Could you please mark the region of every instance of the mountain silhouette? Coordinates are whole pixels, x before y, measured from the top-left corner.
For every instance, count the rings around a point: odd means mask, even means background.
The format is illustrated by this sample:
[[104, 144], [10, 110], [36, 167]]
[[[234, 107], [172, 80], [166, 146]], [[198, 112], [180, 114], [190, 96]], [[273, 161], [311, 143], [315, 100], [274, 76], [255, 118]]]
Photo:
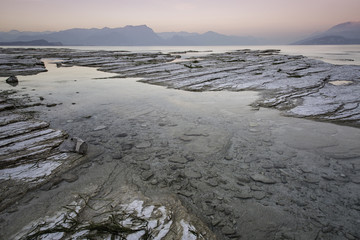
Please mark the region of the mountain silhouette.
[[345, 22], [347, 23], [342, 23], [332, 27], [324, 32], [308, 38], [298, 41], [292, 44], [305, 45], [327, 45], [332, 44], [330, 45], [345, 44], [360, 44], [360, 22]]
[[202, 34], [196, 33], [179, 32], [161, 33], [157, 34], [152, 29], [145, 25], [141, 25], [139, 26], [127, 26], [120, 28], [108, 28], [96, 29], [98, 28], [86, 29], [77, 28], [54, 32], [47, 32], [43, 33], [35, 32], [23, 32], [16, 31], [4, 32], [0, 32], [0, 41], [32, 41], [42, 39], [51, 42], [60, 42], [64, 45], [69, 46], [152, 46], [160, 46], [167, 45], [172, 46], [181, 45], [188, 46], [192, 45], [196, 46], [203, 45], [250, 45], [259, 44], [258, 40], [252, 37], [229, 36], [210, 31]]

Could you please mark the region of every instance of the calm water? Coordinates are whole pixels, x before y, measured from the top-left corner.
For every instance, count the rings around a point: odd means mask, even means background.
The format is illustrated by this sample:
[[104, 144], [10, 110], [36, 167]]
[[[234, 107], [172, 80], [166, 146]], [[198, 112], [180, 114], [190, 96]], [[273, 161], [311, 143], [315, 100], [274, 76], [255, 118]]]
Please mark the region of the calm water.
[[[54, 48], [66, 48], [82, 50], [106, 50], [111, 51], [118, 50], [122, 50], [134, 52], [161, 52], [165, 53], [187, 51], [189, 50], [200, 51], [199, 53], [195, 53], [187, 54], [187, 56], [197, 56], [207, 54], [211, 51], [213, 53], [220, 53], [228, 51], [233, 51], [241, 49], [263, 50], [268, 49], [280, 49], [282, 54], [297, 55], [302, 55], [334, 64], [338, 64], [342, 65], [347, 64], [356, 65], [360, 65], [360, 45], [265, 45], [263, 46], [75, 46], [53, 47]], [[49, 48], [47, 47], [38, 47], [41, 48]]]
[[[113, 74], [100, 72], [93, 68], [76, 66], [67, 68], [63, 67], [59, 68], [50, 60], [44, 60], [48, 71], [31, 76], [19, 76], [19, 85], [15, 88], [5, 83], [4, 79], [0, 79], [0, 89], [18, 89], [16, 96], [23, 99], [25, 93], [37, 101], [43, 96], [43, 103], [57, 103], [55, 107], [48, 108], [40, 106], [34, 108], [39, 118], [51, 122], [51, 127], [64, 130], [72, 136], [77, 136], [91, 144], [91, 149], [102, 148], [103, 154], [91, 159], [91, 167], [73, 169], [79, 176], [79, 180], [70, 184], [65, 183], [47, 192], [41, 192], [31, 202], [19, 207], [20, 211], [15, 212], [7, 222], [5, 235], [19, 232], [24, 226], [45, 216], [56, 216], [58, 209], [63, 207], [67, 202], [72, 203], [76, 193], [93, 186], [102, 186], [117, 202], [119, 198], [117, 189], [127, 189], [122, 186], [128, 182], [137, 184], [140, 191], [153, 198], [158, 200], [158, 191], [173, 193], [183, 191], [192, 195], [193, 208], [203, 211], [203, 203], [210, 197], [221, 201], [222, 206], [231, 209], [232, 215], [226, 216], [217, 210], [212, 213], [228, 222], [235, 220], [238, 229], [248, 229], [249, 233], [256, 231], [257, 221], [262, 226], [273, 229], [276, 225], [283, 225], [287, 222], [297, 226], [303, 224], [298, 216], [305, 216], [306, 224], [313, 224], [307, 219], [320, 218], [315, 215], [320, 207], [327, 220], [340, 224], [345, 219], [351, 219], [350, 225], [358, 219], [344, 203], [356, 201], [357, 193], [355, 184], [344, 184], [344, 180], [331, 182], [331, 192], [324, 186], [328, 183], [319, 176], [355, 176], [353, 168], [360, 155], [360, 129], [297, 118], [283, 117], [275, 110], [261, 108], [256, 111], [247, 106], [259, 96], [254, 92], [187, 92], [138, 82], [134, 79], [99, 79], [113, 76]], [[253, 200], [246, 201], [236, 198], [237, 194], [249, 190], [251, 186], [243, 186], [237, 183], [238, 176], [258, 176], [260, 171], [266, 171], [266, 175], [279, 177], [280, 169], [268, 167], [273, 163], [283, 163], [285, 169], [281, 169], [289, 182], [264, 186], [252, 185], [265, 194], [254, 206]], [[183, 180], [174, 182], [175, 171], [168, 166], [180, 166], [176, 173], [189, 172], [199, 173], [200, 179], [191, 178], [191, 187], [184, 189]], [[155, 182], [147, 183], [138, 177], [145, 165], [152, 171]], [[173, 164], [169, 159], [178, 156], [194, 156], [194, 160], [183, 164], [179, 163]], [[128, 145], [135, 146], [125, 154], [121, 160], [112, 159], [114, 155]], [[319, 180], [319, 186], [301, 182], [305, 175]], [[120, 50], [149, 51], [151, 48], [122, 48]], [[188, 50], [192, 48], [168, 48], [168, 51]], [[307, 202], [306, 208], [302, 205], [296, 206], [295, 201]], [[223, 47], [215, 49], [217, 52], [231, 50]], [[126, 133], [127, 137], [119, 138], [118, 133]], [[94, 130], [99, 126], [104, 126], [104, 130]], [[120, 48], [111, 47], [102, 49], [115, 50]], [[205, 47], [199, 47], [194, 50], [208, 49]], [[279, 222], [267, 221], [274, 218]], [[281, 201], [285, 206], [275, 204]], [[272, 217], [280, 213], [282, 217]]]

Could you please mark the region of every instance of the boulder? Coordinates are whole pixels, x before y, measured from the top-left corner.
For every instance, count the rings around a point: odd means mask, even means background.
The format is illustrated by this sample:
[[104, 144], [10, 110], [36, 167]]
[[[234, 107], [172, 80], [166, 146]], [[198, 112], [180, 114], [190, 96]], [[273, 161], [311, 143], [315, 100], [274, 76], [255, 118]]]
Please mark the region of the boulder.
[[6, 78], [6, 82], [10, 85], [13, 86], [17, 86], [18, 84], [18, 80], [16, 76], [12, 75], [7, 79]]
[[65, 152], [73, 152], [78, 153], [83, 155], [86, 154], [88, 147], [87, 143], [81, 139], [76, 137], [72, 137], [74, 138], [69, 138], [63, 142], [60, 146], [60, 151]]
[[81, 139], [79, 138], [74, 138], [76, 142], [75, 151], [76, 152], [82, 154], [82, 155], [86, 154], [88, 147], [87, 143]]

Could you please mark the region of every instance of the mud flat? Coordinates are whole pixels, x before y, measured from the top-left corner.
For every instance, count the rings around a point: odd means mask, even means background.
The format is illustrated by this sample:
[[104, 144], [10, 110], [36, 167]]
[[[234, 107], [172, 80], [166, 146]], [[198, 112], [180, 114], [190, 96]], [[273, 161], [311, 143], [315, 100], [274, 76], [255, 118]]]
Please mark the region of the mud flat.
[[[342, 123], [358, 126], [358, 100], [342, 93], [357, 93], [359, 77], [359, 66], [336, 66], [298, 56], [279, 55], [277, 51], [241, 51], [230, 53], [204, 55], [200, 58], [175, 61], [179, 56], [158, 53], [100, 52], [77, 51], [62, 49], [6, 49], [4, 54], [27, 54], [33, 59], [56, 58], [56, 64], [46, 60], [44, 67], [49, 71], [34, 76], [20, 77], [14, 98], [23, 98], [22, 94], [28, 94], [29, 102], [42, 102], [25, 109], [34, 112], [35, 117], [50, 123], [50, 129], [61, 129], [88, 142], [89, 152], [85, 159], [67, 169], [65, 177], [60, 181], [56, 174], [49, 174], [49, 183], [33, 188], [1, 212], [1, 237], [26, 239], [37, 238], [69, 239], [89, 237], [102, 239], [113, 235], [130, 239], [142, 237], [187, 239], [359, 239], [360, 193], [359, 189], [360, 153], [360, 128], [282, 116], [276, 111], [261, 106], [278, 108], [290, 115], [300, 106], [312, 115], [295, 114], [330, 121], [329, 116], [352, 115], [355, 119], [341, 118]], [[323, 106], [327, 114], [318, 114], [320, 110], [305, 103], [308, 96], [317, 96], [317, 105], [325, 99], [347, 105], [350, 98], [355, 105], [334, 111], [326, 110], [329, 102]], [[188, 91], [182, 91], [136, 82], [142, 81]], [[1, 89], [15, 89], [2, 81]], [[338, 95], [330, 98], [330, 89], [336, 91]], [[12, 75], [12, 69], [8, 66], [5, 74]], [[99, 74], [94, 68], [107, 72]], [[260, 93], [244, 91], [257, 89]]]

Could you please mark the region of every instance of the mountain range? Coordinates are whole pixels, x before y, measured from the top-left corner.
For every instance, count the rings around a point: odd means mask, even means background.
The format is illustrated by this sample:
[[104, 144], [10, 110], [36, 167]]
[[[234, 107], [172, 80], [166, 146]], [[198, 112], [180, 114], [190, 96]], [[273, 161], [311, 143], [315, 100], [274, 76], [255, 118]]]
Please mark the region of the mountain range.
[[95, 28], [89, 29], [83, 29], [77, 28], [55, 32], [20, 32], [15, 30], [8, 32], [0, 32], [0, 42], [29, 41], [39, 40], [39, 39], [47, 41], [51, 43], [60, 42], [64, 45], [69, 46], [76, 46], [80, 45], [95, 46], [159, 46], [168, 45], [172, 46], [177, 45], [250, 45], [259, 44], [258, 40], [252, 37], [228, 36], [210, 31], [203, 34], [195, 33], [177, 32], [179, 33], [155, 33], [152, 29], [145, 25], [141, 25], [139, 26], [127, 26], [120, 28], [105, 28], [99, 29]]
[[[100, 29], [96, 28], [88, 29], [77, 28], [54, 32], [22, 32], [14, 30], [7, 32], [0, 32], [0, 45], [35, 45], [52, 46], [56, 45], [73, 46], [180, 46], [241, 45], [259, 45], [270, 44], [266, 40], [249, 36], [229, 36], [210, 31], [202, 34], [185, 32], [171, 32], [155, 33], [152, 29], [145, 25], [127, 26], [119, 28], [104, 28]], [[360, 44], [360, 22], [347, 22], [335, 26], [324, 32], [293, 43], [302, 45], [311, 44]]]
[[350, 44], [360, 44], [360, 22], [345, 22], [347, 23], [342, 23], [332, 27], [324, 32], [296, 42], [292, 44], [301, 45], [327, 45]]

